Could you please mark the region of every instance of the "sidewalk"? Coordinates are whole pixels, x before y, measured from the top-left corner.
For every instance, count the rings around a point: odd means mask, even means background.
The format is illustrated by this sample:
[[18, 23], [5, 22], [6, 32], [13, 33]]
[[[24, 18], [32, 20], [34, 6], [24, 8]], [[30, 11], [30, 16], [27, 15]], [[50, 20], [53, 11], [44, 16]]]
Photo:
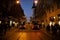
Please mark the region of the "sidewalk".
[[46, 31], [45, 29], [41, 29], [43, 33], [49, 37], [50, 37], [54, 40], [57, 40], [58, 39], [57, 36], [51, 33]]
[[5, 40], [13, 35], [16, 30], [19, 30], [16, 28], [14, 28], [10, 30], [7, 30], [6, 34], [3, 34], [5, 35], [1, 38], [4, 40]]
[[48, 32], [44, 29], [41, 29], [43, 33], [49, 36], [50, 38], [52, 35], [52, 33]]
[[18, 28], [14, 28], [9, 30], [5, 33], [7, 34], [5, 35], [10, 34], [14, 33], [17, 29]]

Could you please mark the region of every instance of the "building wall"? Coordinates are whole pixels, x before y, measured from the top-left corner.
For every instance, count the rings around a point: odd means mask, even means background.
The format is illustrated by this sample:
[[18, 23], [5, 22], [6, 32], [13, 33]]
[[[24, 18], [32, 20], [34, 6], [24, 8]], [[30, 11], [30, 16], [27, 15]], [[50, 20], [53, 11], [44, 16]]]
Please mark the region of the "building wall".
[[[22, 8], [20, 3], [18, 4], [15, 2], [18, 0], [0, 0], [0, 17], [1, 15], [0, 19], [3, 20], [5, 20], [5, 18], [8, 18], [8, 21], [17, 19], [20, 20], [19, 18], [22, 18], [24, 15], [25, 17], [24, 12]], [[21, 0], [19, 0], [19, 1], [20, 1]]]
[[[20, 16], [24, 16], [24, 12], [22, 8], [20, 3], [18, 4], [15, 2], [18, 0], [0, 0], [0, 11], [2, 14], [3, 15], [2, 11], [3, 12], [8, 12], [5, 14], [9, 15], [8, 14], [14, 17], [17, 16], [22, 17]], [[20, 1], [21, 0], [19, 0], [19, 1]], [[12, 12], [13, 12], [13, 13], [12, 14]], [[16, 12], [17, 12], [17, 13], [16, 14]]]
[[[55, 17], [54, 21], [55, 21], [56, 24], [58, 21], [58, 14], [60, 14], [60, 8], [57, 7], [58, 5], [59, 0], [39, 0], [37, 5], [36, 8], [36, 12], [37, 20], [38, 18], [41, 22], [44, 21], [46, 27], [50, 22], [50, 17]], [[60, 6], [59, 5], [59, 7], [60, 7]], [[43, 13], [43, 11], [44, 11], [44, 12]]]
[[[53, 9], [52, 9], [52, 7], [50, 7], [50, 10], [46, 10], [46, 20], [47, 20], [47, 24], [46, 21], [45, 21], [46, 25], [50, 23], [50, 17], [55, 17], [54, 21], [56, 23], [58, 22], [58, 14], [60, 14], [60, 9], [57, 9], [57, 3], [55, 4], [53, 3], [53, 5], [50, 6], [53, 6]], [[54, 10], [53, 12], [52, 10]], [[45, 19], [44, 20], [45, 20]]]

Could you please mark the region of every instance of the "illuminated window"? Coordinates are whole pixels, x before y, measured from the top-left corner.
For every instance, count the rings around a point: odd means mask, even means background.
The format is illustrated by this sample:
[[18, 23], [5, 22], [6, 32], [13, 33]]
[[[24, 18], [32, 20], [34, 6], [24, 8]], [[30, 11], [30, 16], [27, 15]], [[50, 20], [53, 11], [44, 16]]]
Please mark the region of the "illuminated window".
[[10, 26], [12, 26], [12, 21], [10, 21]]

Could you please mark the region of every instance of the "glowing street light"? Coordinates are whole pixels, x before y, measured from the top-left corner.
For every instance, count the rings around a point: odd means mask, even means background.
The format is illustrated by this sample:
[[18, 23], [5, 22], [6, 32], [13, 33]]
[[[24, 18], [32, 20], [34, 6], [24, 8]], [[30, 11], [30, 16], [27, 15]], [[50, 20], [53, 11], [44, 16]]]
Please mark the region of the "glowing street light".
[[38, 2], [37, 0], [34, 1], [35, 5], [36, 6]]
[[38, 2], [37, 0], [34, 1], [36, 5]]
[[15, 2], [18, 4], [21, 2], [17, 1]]

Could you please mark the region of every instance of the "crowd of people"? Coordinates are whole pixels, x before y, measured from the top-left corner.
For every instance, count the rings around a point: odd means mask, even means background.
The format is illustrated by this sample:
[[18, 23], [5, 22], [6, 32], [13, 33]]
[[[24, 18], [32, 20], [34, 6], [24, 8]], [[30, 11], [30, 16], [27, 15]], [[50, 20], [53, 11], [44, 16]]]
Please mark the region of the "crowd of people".
[[1, 25], [0, 23], [0, 33], [2, 33], [6, 34], [6, 31], [9, 30], [10, 32], [10, 29], [14, 26], [9, 26], [11, 25], [7, 22], [5, 21], [2, 21]]
[[55, 25], [50, 25], [52, 26], [48, 25], [47, 24], [46, 30], [50, 32], [50, 31], [54, 34], [60, 34], [60, 25], [56, 23]]

